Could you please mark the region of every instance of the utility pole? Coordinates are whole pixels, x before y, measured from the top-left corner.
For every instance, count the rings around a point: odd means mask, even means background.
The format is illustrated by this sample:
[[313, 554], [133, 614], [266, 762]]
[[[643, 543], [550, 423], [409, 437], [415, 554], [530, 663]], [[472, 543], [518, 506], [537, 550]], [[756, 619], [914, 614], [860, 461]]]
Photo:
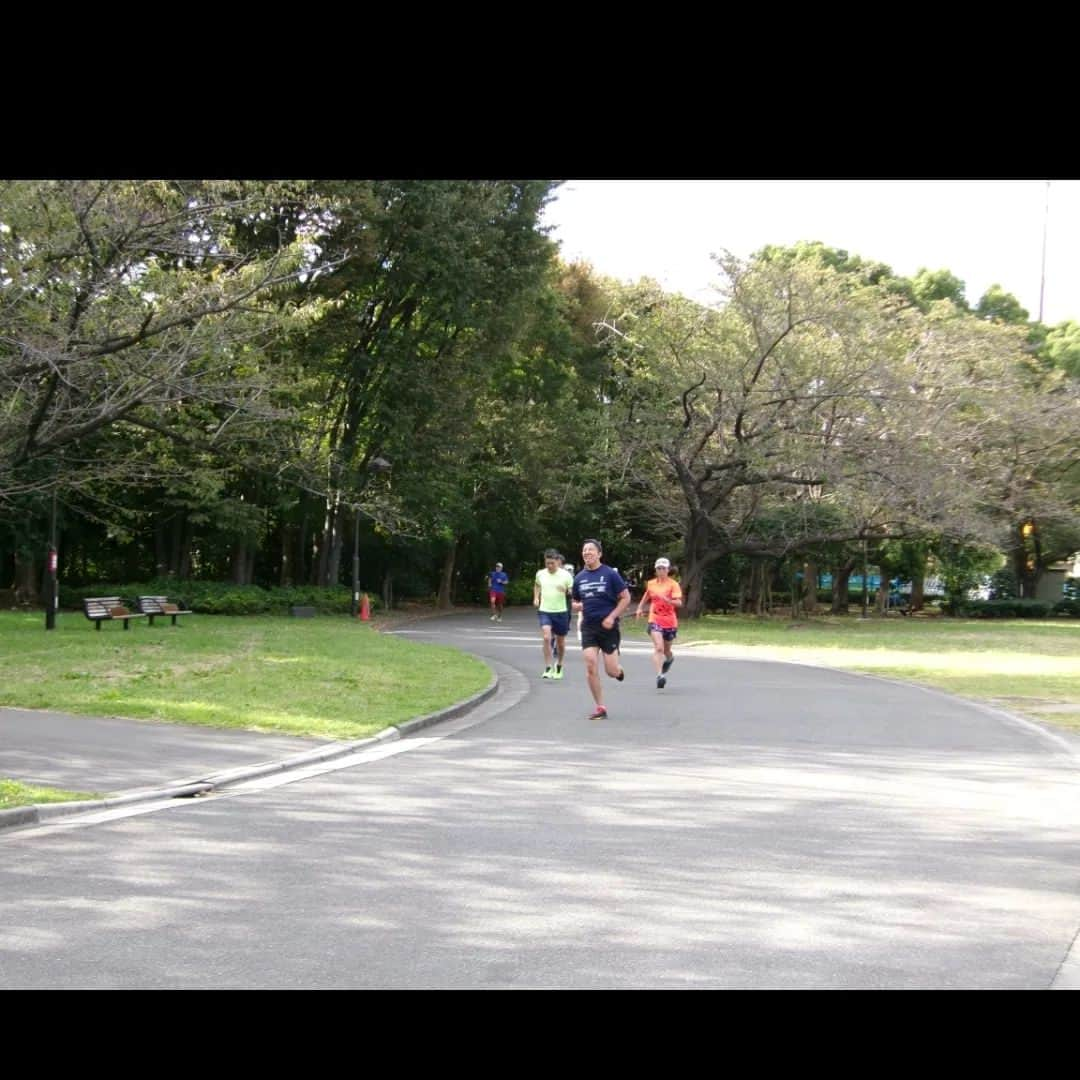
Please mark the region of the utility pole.
[[1044, 215], [1040, 292], [1038, 320], [1041, 324], [1043, 319], [1046, 267], [1049, 199], [1051, 181], [1046, 180], [1046, 193]]

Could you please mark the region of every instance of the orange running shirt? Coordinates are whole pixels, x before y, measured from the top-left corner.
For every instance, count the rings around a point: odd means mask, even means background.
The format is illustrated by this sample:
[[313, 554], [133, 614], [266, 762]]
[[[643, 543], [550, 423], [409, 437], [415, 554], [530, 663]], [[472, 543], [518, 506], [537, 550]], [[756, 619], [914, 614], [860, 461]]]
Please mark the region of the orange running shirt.
[[658, 578], [650, 579], [646, 586], [646, 596], [651, 602], [649, 621], [664, 629], [674, 629], [679, 625], [675, 607], [670, 603], [670, 599], [682, 599], [681, 588], [677, 582], [670, 578], [662, 585]]

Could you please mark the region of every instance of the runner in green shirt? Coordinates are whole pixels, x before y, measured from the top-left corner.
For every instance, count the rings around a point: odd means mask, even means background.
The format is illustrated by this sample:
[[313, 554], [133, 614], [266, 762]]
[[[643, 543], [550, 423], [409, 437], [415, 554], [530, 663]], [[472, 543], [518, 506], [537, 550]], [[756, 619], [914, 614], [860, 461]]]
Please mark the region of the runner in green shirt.
[[545, 667], [542, 679], [563, 679], [563, 664], [565, 652], [565, 637], [569, 628], [569, 615], [567, 609], [567, 598], [573, 586], [573, 577], [558, 565], [559, 552], [549, 548], [545, 553], [545, 568], [537, 571], [534, 581], [534, 606], [538, 608], [543, 644]]

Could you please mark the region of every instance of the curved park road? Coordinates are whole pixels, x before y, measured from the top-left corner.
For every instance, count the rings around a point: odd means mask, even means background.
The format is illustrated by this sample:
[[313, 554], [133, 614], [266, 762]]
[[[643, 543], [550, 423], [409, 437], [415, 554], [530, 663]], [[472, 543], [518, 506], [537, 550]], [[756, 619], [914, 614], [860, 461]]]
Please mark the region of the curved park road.
[[503, 684], [482, 723], [450, 722], [418, 736], [414, 748], [294, 782], [92, 825], [0, 836], [0, 965], [6, 986], [525, 987], [1046, 987], [1077, 985], [1073, 942], [1080, 924], [1080, 772], [1072, 752], [1038, 729], [930, 691], [810, 667], [718, 659], [679, 647], [666, 691], [655, 690], [647, 639], [627, 620], [624, 684], [605, 683], [610, 718], [587, 721], [590, 701], [576, 643], [563, 682], [541, 681], [542, 656], [533, 612], [511, 610], [498, 625], [477, 614], [424, 621], [398, 632], [415, 640], [448, 642], [492, 660]]

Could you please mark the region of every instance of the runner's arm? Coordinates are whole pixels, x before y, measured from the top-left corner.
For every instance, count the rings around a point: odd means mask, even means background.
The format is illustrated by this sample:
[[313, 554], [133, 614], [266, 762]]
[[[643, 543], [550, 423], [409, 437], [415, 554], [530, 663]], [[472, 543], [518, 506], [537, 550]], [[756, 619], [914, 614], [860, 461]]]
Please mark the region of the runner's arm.
[[609, 620], [611, 620], [611, 627], [630, 604], [631, 599], [629, 590], [625, 587], [619, 595], [616, 606], [603, 621], [601, 624], [607, 626]]
[[642, 616], [644, 610], [647, 606], [651, 611], [652, 603], [652, 598], [647, 588], [642, 596], [635, 613], [635, 618]]

